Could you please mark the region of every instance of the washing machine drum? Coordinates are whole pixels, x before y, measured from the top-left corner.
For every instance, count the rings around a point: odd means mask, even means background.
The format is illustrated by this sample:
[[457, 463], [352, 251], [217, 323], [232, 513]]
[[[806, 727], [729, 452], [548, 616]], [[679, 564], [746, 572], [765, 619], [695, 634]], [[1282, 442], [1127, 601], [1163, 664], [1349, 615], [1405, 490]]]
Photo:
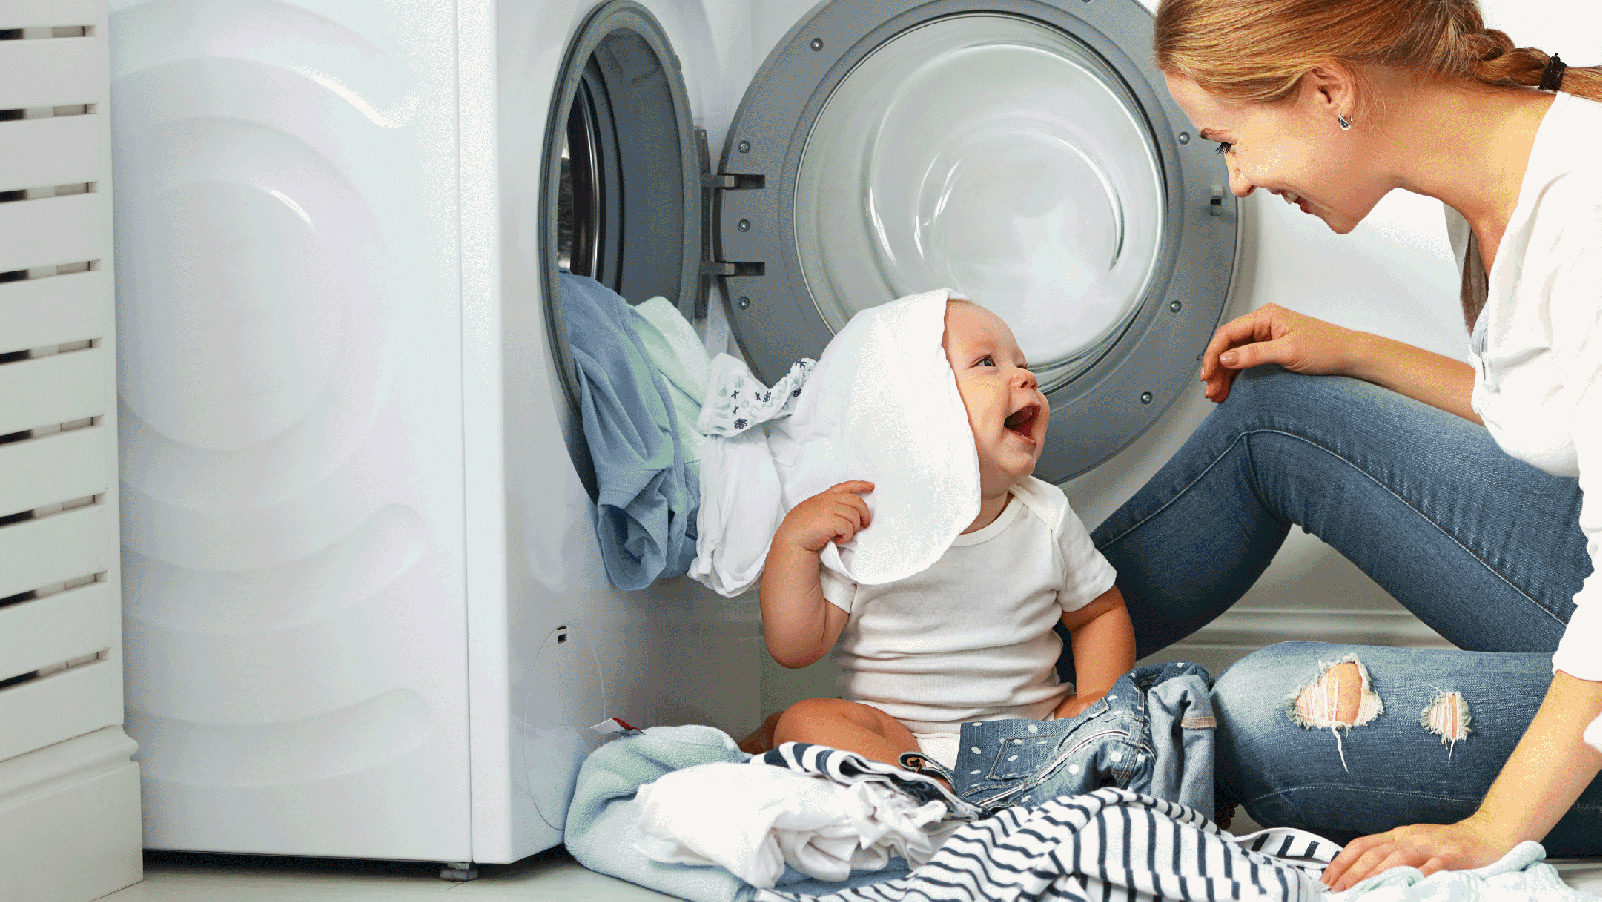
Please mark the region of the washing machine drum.
[[772, 383], [799, 357], [817, 357], [833, 333], [860, 310], [909, 294], [947, 286], [993, 310], [1009, 322], [1052, 404], [1051, 428], [1036, 475], [1058, 482], [1096, 466], [1143, 433], [1194, 377], [1199, 356], [1221, 313], [1233, 269], [1238, 220], [1225, 169], [1208, 142], [1192, 139], [1150, 59], [1152, 17], [1136, 0], [892, 0], [837, 2], [816, 7], [771, 53], [736, 112], [717, 171], [706, 176], [709, 243], [700, 268], [721, 278], [732, 327], [743, 353], [761, 378]]

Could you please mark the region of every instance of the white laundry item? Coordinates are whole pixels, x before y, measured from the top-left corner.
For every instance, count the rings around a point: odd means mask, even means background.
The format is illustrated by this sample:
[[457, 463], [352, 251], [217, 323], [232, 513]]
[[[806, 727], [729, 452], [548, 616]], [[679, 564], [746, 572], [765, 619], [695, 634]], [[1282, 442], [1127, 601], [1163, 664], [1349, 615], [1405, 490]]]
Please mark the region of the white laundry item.
[[895, 853], [915, 866], [931, 858], [948, 829], [946, 804], [936, 801], [919, 804], [907, 795], [885, 786], [866, 783], [843, 785], [783, 768], [718, 761], [674, 771], [639, 789], [641, 828], [650, 838], [640, 843], [640, 851], [657, 862], [719, 865], [753, 886], [773, 887], [788, 865], [809, 876], [828, 881], [844, 881], [852, 871], [882, 869]]
[[831, 341], [803, 389], [792, 415], [770, 427], [770, 439], [787, 509], [843, 480], [868, 480], [876, 486], [867, 499], [873, 522], [849, 543], [824, 546], [823, 565], [860, 584], [880, 584], [909, 577], [933, 564], [979, 513], [980, 489], [978, 462], [972, 431], [943, 344], [946, 305], [955, 293], [942, 289], [906, 297], [857, 313]]
[[721, 354], [711, 362], [708, 381], [696, 423], [697, 430], [707, 436], [733, 436], [767, 422], [790, 415], [809, 375], [817, 362], [806, 358], [794, 363], [788, 373], [770, 388], [755, 377], [744, 362], [730, 355]]
[[1586, 728], [1583, 734], [1584, 741], [1597, 750], [1602, 752], [1602, 716], [1599, 716]]
[[[856, 314], [830, 343], [800, 389], [790, 416], [748, 431], [765, 430], [779, 489], [776, 497], [769, 489], [767, 467], [753, 457], [729, 453], [728, 443], [713, 474], [707, 474], [706, 458], [718, 452], [703, 451], [702, 514], [698, 524], [698, 556], [689, 573], [723, 594], [736, 595], [756, 583], [770, 542], [785, 513], [801, 501], [846, 480], [868, 480], [876, 486], [867, 499], [873, 523], [847, 544], [826, 546], [821, 560], [826, 567], [859, 584], [872, 585], [903, 579], [932, 565], [979, 513], [979, 467], [971, 429], [943, 345], [946, 303], [954, 293], [943, 289], [895, 300]], [[709, 436], [707, 448], [739, 438]], [[710, 392], [702, 415], [722, 402]], [[755, 451], [761, 444], [748, 439], [741, 451]], [[713, 384], [719, 383], [719, 361], [714, 361]], [[769, 389], [766, 405], [779, 400]]]
[[784, 515], [779, 479], [768, 444], [767, 430], [758, 427], [730, 437], [709, 437], [703, 445], [700, 466], [701, 505], [697, 513], [697, 554], [686, 574], [726, 597], [736, 597], [759, 581], [769, 545]]
[[700, 466], [701, 505], [697, 515], [697, 554], [687, 574], [728, 598], [738, 596], [759, 580], [769, 545], [786, 510], [764, 423], [790, 414], [815, 361], [803, 358], [771, 390], [754, 377], [744, 362], [721, 353], [710, 362], [706, 393], [697, 418], [697, 437], [702, 440]]
[[680, 427], [677, 438], [686, 463], [700, 460], [704, 439], [698, 431], [689, 427], [700, 415], [702, 400], [706, 397], [711, 366], [711, 358], [694, 328], [673, 303], [662, 297], [653, 297], [631, 308], [638, 318], [636, 331], [647, 356], [667, 380], [670, 387], [669, 395]]

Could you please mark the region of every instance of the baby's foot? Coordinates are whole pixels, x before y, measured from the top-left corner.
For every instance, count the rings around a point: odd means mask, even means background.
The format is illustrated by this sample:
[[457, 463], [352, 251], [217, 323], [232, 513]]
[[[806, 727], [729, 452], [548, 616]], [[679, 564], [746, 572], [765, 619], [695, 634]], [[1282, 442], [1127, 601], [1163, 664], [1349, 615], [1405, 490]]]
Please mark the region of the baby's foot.
[[777, 722], [783, 712], [775, 712], [767, 717], [757, 729], [738, 743], [739, 750], [748, 754], [760, 754], [771, 750], [774, 745], [775, 730]]

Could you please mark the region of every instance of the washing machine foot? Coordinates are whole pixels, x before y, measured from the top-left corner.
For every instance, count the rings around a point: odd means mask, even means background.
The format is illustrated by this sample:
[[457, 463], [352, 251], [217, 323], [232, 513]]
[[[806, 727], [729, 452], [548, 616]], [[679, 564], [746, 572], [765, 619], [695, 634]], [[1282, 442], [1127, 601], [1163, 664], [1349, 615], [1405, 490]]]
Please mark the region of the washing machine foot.
[[442, 865], [440, 873], [440, 879], [451, 882], [465, 882], [475, 880], [479, 875], [478, 870], [472, 862], [447, 862]]

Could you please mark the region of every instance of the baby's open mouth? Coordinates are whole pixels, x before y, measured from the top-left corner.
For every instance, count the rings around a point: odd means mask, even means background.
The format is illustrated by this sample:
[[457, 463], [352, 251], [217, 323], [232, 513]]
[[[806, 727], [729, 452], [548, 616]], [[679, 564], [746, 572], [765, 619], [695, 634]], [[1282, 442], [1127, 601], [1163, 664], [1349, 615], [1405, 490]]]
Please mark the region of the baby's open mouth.
[[1034, 423], [1040, 412], [1039, 406], [1035, 404], [1030, 404], [1006, 417], [1004, 424], [1007, 429], [1028, 438], [1033, 438]]

